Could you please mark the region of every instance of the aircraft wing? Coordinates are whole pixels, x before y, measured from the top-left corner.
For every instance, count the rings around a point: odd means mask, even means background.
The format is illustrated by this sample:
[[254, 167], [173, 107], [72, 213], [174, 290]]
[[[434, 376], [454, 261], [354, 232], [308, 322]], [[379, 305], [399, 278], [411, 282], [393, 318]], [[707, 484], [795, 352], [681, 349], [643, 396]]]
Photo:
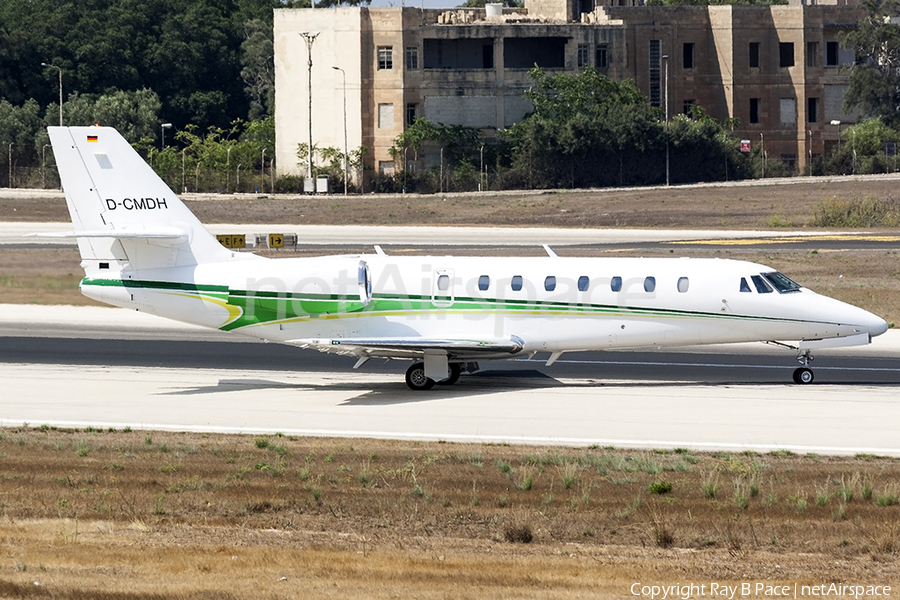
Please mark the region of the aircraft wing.
[[508, 339], [434, 339], [412, 338], [369, 338], [331, 339], [325, 338], [289, 340], [287, 343], [318, 350], [322, 352], [366, 358], [371, 357], [417, 359], [421, 358], [426, 354], [445, 353], [450, 360], [467, 360], [497, 358], [506, 358], [521, 352], [524, 348], [525, 342], [516, 336], [512, 336]]

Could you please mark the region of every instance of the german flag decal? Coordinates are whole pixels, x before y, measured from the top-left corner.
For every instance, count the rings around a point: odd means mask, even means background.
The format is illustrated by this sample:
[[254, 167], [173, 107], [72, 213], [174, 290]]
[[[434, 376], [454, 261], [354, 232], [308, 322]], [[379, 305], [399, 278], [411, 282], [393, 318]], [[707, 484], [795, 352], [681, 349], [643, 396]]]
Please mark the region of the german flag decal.
[[87, 138], [87, 142], [97, 142], [98, 140], [98, 136], [94, 136], [88, 135]]

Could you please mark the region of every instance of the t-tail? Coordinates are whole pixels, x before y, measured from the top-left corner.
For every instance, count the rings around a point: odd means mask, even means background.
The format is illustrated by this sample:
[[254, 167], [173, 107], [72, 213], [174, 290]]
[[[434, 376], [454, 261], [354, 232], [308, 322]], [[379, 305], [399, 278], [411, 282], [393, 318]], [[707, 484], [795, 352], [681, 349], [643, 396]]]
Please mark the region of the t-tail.
[[50, 127], [48, 130], [68, 207], [74, 226], [74, 233], [61, 235], [76, 237], [86, 275], [90, 277], [151, 269], [174, 269], [223, 260], [230, 254], [209, 232], [135, 150], [115, 129], [107, 127]]

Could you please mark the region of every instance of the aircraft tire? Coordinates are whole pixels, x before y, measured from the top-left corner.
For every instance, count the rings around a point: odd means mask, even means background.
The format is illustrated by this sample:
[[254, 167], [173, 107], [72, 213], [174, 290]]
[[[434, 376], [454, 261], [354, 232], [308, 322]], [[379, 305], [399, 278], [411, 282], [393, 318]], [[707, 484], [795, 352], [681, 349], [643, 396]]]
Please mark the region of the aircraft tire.
[[458, 363], [450, 363], [449, 365], [450, 373], [449, 377], [444, 380], [436, 382], [439, 385], [452, 385], [456, 383], [459, 379], [461, 374], [461, 365]]
[[812, 383], [814, 379], [814, 375], [812, 371], [808, 368], [804, 367], [800, 367], [795, 370], [793, 374], [793, 379], [795, 383], [803, 385]]
[[414, 362], [407, 371], [405, 378], [407, 386], [414, 391], [423, 391], [431, 389], [435, 385], [435, 381], [425, 376], [425, 367], [423, 362]]

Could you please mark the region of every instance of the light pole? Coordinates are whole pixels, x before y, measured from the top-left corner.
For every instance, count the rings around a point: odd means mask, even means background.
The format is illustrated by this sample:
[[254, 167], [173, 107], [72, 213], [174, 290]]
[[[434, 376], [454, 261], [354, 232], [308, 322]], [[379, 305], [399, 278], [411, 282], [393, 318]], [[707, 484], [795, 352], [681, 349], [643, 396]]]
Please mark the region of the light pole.
[[11, 189], [13, 187], [12, 170], [12, 148], [15, 142], [11, 142], [8, 149], [9, 163], [8, 185]]
[[265, 193], [265, 156], [267, 148], [263, 147], [261, 154], [261, 181], [260, 185], [261, 187], [262, 193]]
[[837, 126], [838, 128], [838, 150], [840, 153], [841, 143], [841, 129], [842, 121], [838, 120], [831, 120], [830, 123], [833, 126]]
[[761, 171], [761, 178], [765, 178], [766, 157], [764, 145], [764, 135], [761, 131], [760, 135], [761, 139], [761, 163], [762, 167]]
[[59, 126], [63, 126], [63, 90], [62, 75], [62, 71], [61, 67], [47, 63], [43, 62], [40, 64], [45, 67], [54, 68], [58, 70], [59, 74]]
[[164, 123], [162, 124], [161, 125], [161, 151], [164, 150], [165, 146], [165, 130], [168, 129], [172, 128], [172, 123]]
[[298, 33], [303, 37], [306, 43], [308, 51], [308, 89], [309, 93], [308, 100], [309, 137], [308, 154], [308, 179], [314, 187], [312, 179], [313, 173], [313, 155], [312, 114], [312, 68], [313, 64], [312, 55], [312, 47], [315, 40], [319, 34], [318, 32], [302, 32]]
[[482, 143], [480, 149], [480, 170], [479, 187], [479, 191], [483, 191], [484, 175], [484, 161], [483, 157], [484, 149], [484, 143]]
[[666, 186], [670, 186], [670, 160], [669, 137], [669, 114], [668, 91], [668, 85], [669, 81], [668, 76], [668, 55], [666, 54], [662, 56], [664, 71], [665, 111], [665, 124], [666, 146]]
[[343, 121], [344, 143], [344, 195], [346, 196], [348, 192], [348, 153], [347, 130], [347, 106], [346, 83], [346, 74], [343, 68], [333, 66], [332, 68], [341, 72], [343, 80]]
[[229, 193], [230, 165], [230, 153], [232, 148], [229, 146], [226, 153], [226, 187], [225, 189], [226, 193]]
[[42, 166], [41, 173], [42, 189], [46, 188], [45, 187], [45, 152], [46, 148], [50, 146], [49, 144], [44, 144], [42, 147]]

